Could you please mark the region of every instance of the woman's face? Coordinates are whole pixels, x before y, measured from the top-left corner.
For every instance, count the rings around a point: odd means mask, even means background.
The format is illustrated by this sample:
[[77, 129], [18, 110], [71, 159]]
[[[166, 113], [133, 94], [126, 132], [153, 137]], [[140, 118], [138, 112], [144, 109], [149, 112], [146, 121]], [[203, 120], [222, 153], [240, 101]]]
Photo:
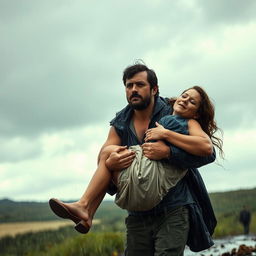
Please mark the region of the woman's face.
[[173, 114], [175, 115], [179, 115], [185, 118], [191, 118], [195, 119], [198, 118], [198, 114], [197, 113], [200, 106], [201, 101], [201, 97], [199, 93], [194, 89], [189, 89], [180, 95], [175, 102], [173, 108]]

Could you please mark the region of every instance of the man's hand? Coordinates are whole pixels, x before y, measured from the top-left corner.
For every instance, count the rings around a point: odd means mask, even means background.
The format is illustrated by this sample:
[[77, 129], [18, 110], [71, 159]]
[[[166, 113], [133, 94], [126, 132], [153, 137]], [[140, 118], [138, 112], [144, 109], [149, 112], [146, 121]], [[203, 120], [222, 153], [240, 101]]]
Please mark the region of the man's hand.
[[110, 155], [106, 161], [106, 165], [109, 170], [118, 171], [129, 167], [133, 161], [134, 157], [135, 157], [135, 153], [132, 151], [123, 146], [117, 146], [117, 149], [113, 152]]
[[148, 158], [152, 160], [157, 160], [166, 159], [170, 157], [170, 148], [162, 141], [159, 141], [151, 143], [150, 142], [142, 144], [143, 154]]

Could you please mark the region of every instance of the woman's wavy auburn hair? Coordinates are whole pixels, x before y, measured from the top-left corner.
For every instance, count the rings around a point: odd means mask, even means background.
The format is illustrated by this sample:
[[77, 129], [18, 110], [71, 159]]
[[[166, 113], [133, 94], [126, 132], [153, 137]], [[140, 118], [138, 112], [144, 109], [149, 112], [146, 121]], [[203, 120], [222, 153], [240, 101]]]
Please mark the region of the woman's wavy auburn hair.
[[[215, 118], [215, 108], [209, 97], [203, 88], [199, 86], [194, 86], [190, 88], [189, 88], [182, 92], [182, 94], [191, 89], [193, 89], [197, 91], [200, 95], [201, 96], [201, 100], [200, 105], [197, 112], [199, 117], [195, 119], [198, 121], [201, 126], [203, 131], [209, 136], [214, 146], [216, 146], [219, 150], [220, 156], [224, 158], [224, 153], [222, 148], [223, 146], [223, 142], [222, 138], [216, 136], [215, 134], [218, 130], [221, 134], [223, 134], [222, 130], [218, 127], [216, 122], [214, 118]], [[170, 98], [169, 101], [172, 106], [173, 106], [177, 98]]]

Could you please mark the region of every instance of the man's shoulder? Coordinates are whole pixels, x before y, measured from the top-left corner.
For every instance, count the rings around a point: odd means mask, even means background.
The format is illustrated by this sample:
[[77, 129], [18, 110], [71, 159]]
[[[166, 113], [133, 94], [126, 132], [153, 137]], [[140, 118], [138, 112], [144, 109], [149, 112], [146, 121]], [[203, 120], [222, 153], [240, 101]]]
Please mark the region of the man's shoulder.
[[170, 107], [169, 100], [169, 98], [160, 96], [159, 95], [156, 99], [156, 104], [163, 106], [165, 106]]
[[115, 117], [110, 121], [110, 125], [113, 126], [120, 126], [124, 125], [131, 114], [131, 110], [132, 111], [129, 105], [128, 105], [121, 110], [117, 112]]
[[172, 110], [172, 106], [169, 104], [169, 100], [168, 98], [164, 98], [164, 97], [159, 96], [156, 98], [155, 105], [153, 115], [153, 116], [155, 115], [159, 115], [160, 113], [160, 117], [166, 115], [171, 114]]

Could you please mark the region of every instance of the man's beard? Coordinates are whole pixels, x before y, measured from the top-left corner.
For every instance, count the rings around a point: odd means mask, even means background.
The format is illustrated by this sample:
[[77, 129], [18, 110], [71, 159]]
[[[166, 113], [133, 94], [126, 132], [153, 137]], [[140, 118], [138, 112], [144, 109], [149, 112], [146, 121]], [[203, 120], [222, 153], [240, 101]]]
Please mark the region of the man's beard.
[[[136, 94], [134, 95], [133, 94], [130, 98], [129, 103], [130, 107], [134, 110], [143, 110], [145, 109], [150, 105], [151, 101], [151, 96], [146, 96], [148, 97], [142, 98], [140, 95]], [[142, 100], [139, 102], [133, 103], [131, 102], [131, 98], [136, 95], [136, 97], [138, 97]]]

